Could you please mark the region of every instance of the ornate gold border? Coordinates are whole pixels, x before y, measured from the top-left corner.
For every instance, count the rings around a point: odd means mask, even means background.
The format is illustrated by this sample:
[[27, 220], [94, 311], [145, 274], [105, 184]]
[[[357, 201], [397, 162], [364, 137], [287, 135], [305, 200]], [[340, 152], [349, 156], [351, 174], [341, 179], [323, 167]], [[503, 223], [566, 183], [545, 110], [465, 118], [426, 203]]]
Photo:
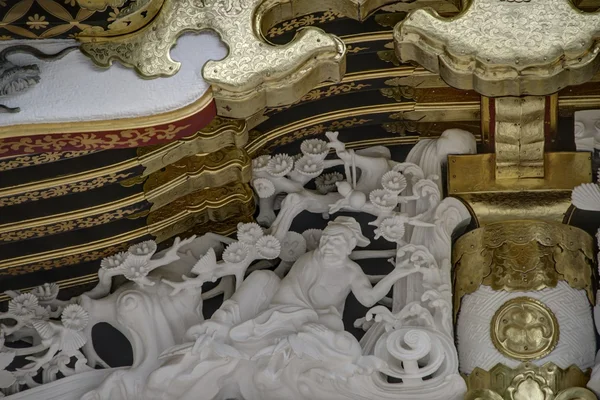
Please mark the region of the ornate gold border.
[[138, 211], [143, 204], [139, 204], [145, 201], [151, 203], [151, 212], [179, 198], [197, 190], [210, 187], [219, 187], [234, 182], [248, 182], [251, 177], [251, 161], [244, 150], [236, 147], [229, 147], [204, 155], [195, 155], [187, 157], [168, 165], [162, 170], [154, 172], [147, 177], [139, 176], [120, 182], [124, 186], [145, 182], [140, 193], [106, 204], [30, 220], [24, 220], [9, 224], [0, 225], [0, 241], [22, 240], [32, 237], [39, 237], [59, 232], [89, 227], [98, 225], [126, 217], [131, 217], [136, 213], [131, 207], [138, 203]]
[[479, 113], [480, 107], [479, 102], [447, 103], [426, 103], [405, 102], [380, 105], [365, 106], [334, 111], [302, 119], [290, 124], [282, 126], [272, 130], [250, 138], [246, 148], [250, 156], [254, 156], [262, 149], [277, 138], [289, 135], [296, 131], [300, 131], [315, 125], [346, 118], [357, 118], [366, 117], [370, 114], [403, 113], [402, 117], [412, 120], [417, 120], [424, 114], [439, 113], [444, 116], [444, 120], [455, 120], [460, 121], [463, 119], [453, 119], [452, 112], [473, 113]]
[[[165, 229], [173, 226], [186, 226], [181, 231], [188, 229], [192, 226], [181, 225], [189, 215], [196, 216], [206, 213], [211, 218], [215, 217], [222, 221], [253, 205], [253, 192], [247, 184], [235, 183], [224, 187], [202, 190], [189, 195], [186, 200], [190, 201], [189, 208], [185, 201], [174, 202], [172, 208], [164, 207], [149, 215], [147, 226], [107, 238], [91, 242], [81, 246], [73, 246], [30, 255], [7, 259], [0, 261], [0, 275], [18, 275], [37, 270], [76, 264], [80, 262], [80, 258], [85, 257], [86, 253], [99, 251], [133, 241], [149, 234], [166, 238]], [[176, 213], [175, 217], [168, 212], [171, 208]], [[169, 234], [177, 234], [171, 227]]]
[[[497, 291], [518, 292], [536, 291], [556, 287], [559, 281], [566, 281], [572, 288], [585, 290], [591, 304], [595, 304], [593, 288], [594, 268], [594, 242], [591, 236], [579, 228], [558, 223], [533, 220], [513, 220], [490, 224], [468, 232], [457, 240], [452, 250], [452, 260], [454, 280], [454, 315], [456, 320], [463, 296], [474, 292], [483, 284]], [[537, 264], [531, 265], [533, 259]]]
[[200, 149], [206, 154], [216, 152], [226, 146], [231, 145], [241, 147], [247, 142], [248, 136], [247, 125], [244, 121], [215, 118], [210, 124], [193, 135], [163, 145], [147, 146], [138, 149], [138, 157], [107, 166], [96, 168], [70, 175], [60, 176], [0, 189], [0, 206], [8, 206], [25, 202], [60, 196], [75, 191], [84, 191], [131, 178], [135, 172], [129, 170], [141, 165], [145, 168], [141, 176], [149, 175], [170, 164], [177, 162], [185, 157], [197, 154]]
[[[529, 362], [519, 364], [516, 368], [511, 368], [499, 363], [487, 371], [477, 367], [467, 376], [463, 374], [467, 387], [468, 392], [465, 396], [465, 400], [492, 400], [513, 399], [512, 393], [519, 391], [519, 385], [530, 378], [533, 385], [525, 385], [524, 391], [536, 386], [541, 391], [532, 394], [533, 398], [541, 398], [535, 395], [545, 390], [543, 395], [550, 395], [549, 399], [562, 400], [595, 400], [596, 396], [585, 387], [590, 378], [591, 370], [583, 371], [575, 365], [563, 369], [551, 362], [538, 366]], [[526, 398], [526, 393], [521, 392], [518, 398]]]

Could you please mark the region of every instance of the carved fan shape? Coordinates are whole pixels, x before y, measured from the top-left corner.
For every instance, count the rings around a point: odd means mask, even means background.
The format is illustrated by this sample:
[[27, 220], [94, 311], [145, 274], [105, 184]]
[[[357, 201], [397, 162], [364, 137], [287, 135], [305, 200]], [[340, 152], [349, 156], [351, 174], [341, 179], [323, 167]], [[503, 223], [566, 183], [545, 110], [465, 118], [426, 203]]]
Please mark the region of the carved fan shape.
[[573, 189], [572, 196], [572, 202], [574, 206], [582, 210], [593, 211], [600, 211], [600, 188], [597, 184], [591, 183], [585, 183]]

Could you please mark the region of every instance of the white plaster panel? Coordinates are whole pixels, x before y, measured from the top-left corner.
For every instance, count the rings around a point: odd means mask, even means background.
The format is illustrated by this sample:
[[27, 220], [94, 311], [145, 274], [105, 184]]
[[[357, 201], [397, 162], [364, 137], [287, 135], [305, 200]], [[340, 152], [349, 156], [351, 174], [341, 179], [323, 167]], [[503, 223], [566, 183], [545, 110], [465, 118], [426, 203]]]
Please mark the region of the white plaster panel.
[[[126, 68], [116, 61], [107, 69], [97, 67], [87, 57], [77, 50], [70, 53], [60, 60], [49, 62], [42, 61], [28, 55], [16, 54], [8, 58], [15, 64], [38, 64], [41, 71], [41, 82], [28, 91], [12, 96], [0, 98], [0, 103], [12, 107], [21, 107], [21, 112], [14, 114], [0, 114], [0, 126], [23, 124], [104, 120], [146, 116], [178, 109], [190, 104], [202, 97], [209, 87], [202, 77], [202, 66], [209, 60], [220, 60], [227, 54], [226, 48], [216, 34], [208, 32], [195, 35], [189, 34], [181, 37], [171, 52], [172, 59], [182, 63], [180, 71], [171, 77], [146, 80], [139, 77], [132, 69]], [[0, 50], [19, 44], [31, 45], [47, 53], [55, 53], [66, 47], [74, 45], [76, 41], [66, 40], [46, 40], [42, 41], [10, 41], [1, 45]]]
[[574, 128], [576, 149], [579, 151], [588, 151], [593, 152], [595, 147], [600, 146], [600, 134], [595, 125], [600, 122], [600, 110], [582, 110], [574, 113]]
[[534, 292], [516, 292], [494, 291], [490, 287], [482, 285], [477, 291], [463, 297], [456, 330], [457, 335], [460, 372], [470, 374], [476, 366], [488, 370], [500, 363], [512, 368], [517, 366], [522, 362], [504, 356], [494, 347], [490, 334], [490, 326], [494, 313], [507, 301], [518, 297], [527, 296], [539, 300], [552, 310], [559, 324], [560, 335], [558, 343], [554, 351], [544, 358], [531, 362], [537, 365], [542, 365], [548, 362], [553, 362], [563, 369], [575, 364], [583, 370], [593, 367], [596, 347], [594, 326], [591, 307], [585, 291], [572, 289], [566, 282], [560, 281], [556, 287]]

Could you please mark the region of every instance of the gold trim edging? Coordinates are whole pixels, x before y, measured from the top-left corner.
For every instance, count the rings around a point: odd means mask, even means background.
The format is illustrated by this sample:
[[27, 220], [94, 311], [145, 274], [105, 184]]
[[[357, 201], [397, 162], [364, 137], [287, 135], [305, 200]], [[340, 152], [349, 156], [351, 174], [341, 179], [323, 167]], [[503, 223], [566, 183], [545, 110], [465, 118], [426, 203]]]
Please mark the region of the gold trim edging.
[[463, 375], [467, 385], [467, 393], [463, 399], [468, 400], [509, 400], [532, 399], [557, 400], [597, 400], [596, 396], [585, 387], [590, 378], [591, 371], [583, 372], [577, 366], [573, 365], [566, 369], [562, 369], [553, 363], [547, 363], [542, 366], [537, 366], [531, 363], [523, 363], [513, 369], [502, 364], [498, 364], [488, 371], [476, 367], [470, 375]]
[[140, 193], [106, 204], [28, 220], [24, 220], [9, 224], [0, 225], [0, 241], [16, 241], [100, 225], [126, 217], [135, 218], [141, 209], [150, 207], [145, 202], [151, 203], [150, 211], [154, 211], [181, 197], [202, 189], [219, 187], [235, 182], [248, 183], [251, 177], [251, 161], [244, 150], [236, 147], [229, 147], [207, 154], [188, 157], [171, 164], [147, 177], [139, 176], [119, 182], [123, 186], [130, 186], [144, 182]]
[[[238, 222], [251, 222], [249, 219], [243, 216], [233, 216], [229, 219], [221, 222], [214, 222], [212, 221], [204, 225], [197, 225], [188, 231], [181, 234], [183, 238], [191, 236], [193, 234], [203, 234], [210, 231], [211, 232], [227, 236], [236, 231]], [[98, 277], [96, 273], [75, 278], [67, 279], [56, 282], [61, 289], [67, 289], [85, 285], [98, 281]], [[5, 294], [0, 294], [0, 302], [6, 301], [11, 298]], [[27, 292], [35, 288], [36, 286], [24, 288], [19, 291]], [[113, 250], [115, 252], [107, 253], [106, 256], [111, 255], [119, 250]], [[125, 250], [129, 244], [125, 244]], [[164, 242], [168, 243], [168, 239]]]
[[206, 154], [216, 152], [227, 146], [243, 147], [248, 139], [248, 130], [245, 121], [235, 120], [217, 117], [207, 126], [193, 135], [162, 145], [147, 146], [137, 149], [138, 157], [125, 161], [75, 174], [42, 180], [0, 189], [0, 206], [8, 206], [25, 202], [60, 196], [74, 191], [81, 192], [102, 186], [107, 183], [113, 183], [126, 178], [132, 178], [133, 172], [126, 173], [122, 172], [140, 166], [145, 167], [142, 176], [149, 175], [168, 165], [176, 162], [187, 156], [191, 156], [201, 153]]
[[593, 275], [594, 245], [593, 238], [584, 231], [575, 227], [557, 223], [517, 220], [490, 224], [467, 233], [457, 240], [453, 248], [454, 296], [454, 314], [456, 319], [463, 296], [474, 292], [483, 284], [497, 291], [534, 291], [555, 287], [559, 281], [565, 281], [575, 289], [582, 289], [586, 291], [591, 304], [595, 304], [593, 290]]
[[88, 243], [82, 246], [73, 246], [31, 255], [7, 259], [0, 261], [0, 276], [15, 275], [34, 272], [43, 269], [49, 269], [76, 264], [105, 256], [102, 250], [111, 247], [116, 246], [136, 240], [146, 235], [152, 235], [157, 237], [157, 241], [161, 241], [192, 228], [196, 223], [205, 223], [211, 220], [216, 222], [223, 221], [233, 216], [243, 214], [252, 214], [254, 210], [253, 193], [248, 184], [238, 182], [226, 186], [198, 191], [190, 194], [148, 215], [147, 226], [107, 238]]
[[136, 129], [164, 125], [190, 117], [198, 113], [210, 105], [213, 99], [210, 87], [200, 98], [188, 105], [178, 109], [162, 113], [131, 118], [78, 122], [61, 122], [49, 123], [27, 124], [0, 126], [0, 139], [6, 138], [36, 136], [50, 134], [61, 134], [74, 133], [114, 131], [130, 129]]

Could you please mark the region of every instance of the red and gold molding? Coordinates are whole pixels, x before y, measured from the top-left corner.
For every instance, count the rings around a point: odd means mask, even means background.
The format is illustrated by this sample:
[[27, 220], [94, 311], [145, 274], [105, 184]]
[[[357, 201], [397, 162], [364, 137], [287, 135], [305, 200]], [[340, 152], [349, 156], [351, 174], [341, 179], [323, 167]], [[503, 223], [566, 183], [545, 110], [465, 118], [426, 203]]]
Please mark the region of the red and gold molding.
[[20, 125], [0, 127], [0, 158], [48, 152], [79, 151], [89, 151], [137, 147], [164, 143], [193, 135], [210, 123], [216, 115], [215, 103], [210, 89], [203, 97], [193, 103], [180, 109], [151, 116], [124, 119], [82, 122]]

